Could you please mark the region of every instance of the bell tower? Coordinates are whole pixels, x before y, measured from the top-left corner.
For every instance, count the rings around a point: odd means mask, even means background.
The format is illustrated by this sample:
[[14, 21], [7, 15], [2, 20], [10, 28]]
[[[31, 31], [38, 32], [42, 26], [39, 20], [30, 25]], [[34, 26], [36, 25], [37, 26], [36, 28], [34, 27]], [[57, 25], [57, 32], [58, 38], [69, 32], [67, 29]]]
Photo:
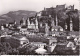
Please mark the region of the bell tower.
[[45, 36], [48, 36], [49, 32], [49, 27], [47, 23], [45, 23]]
[[56, 16], [56, 26], [58, 26], [58, 22], [57, 13]]
[[28, 28], [30, 28], [30, 24], [29, 17], [27, 21], [28, 23]]
[[36, 27], [35, 25], [36, 29], [38, 29], [38, 23], [37, 16], [35, 20], [36, 24], [35, 23]]
[[70, 19], [70, 31], [73, 31], [73, 24], [71, 16]]
[[67, 26], [68, 28], [66, 21], [65, 23], [65, 30], [67, 30]]
[[25, 19], [23, 17], [23, 25], [26, 25]]

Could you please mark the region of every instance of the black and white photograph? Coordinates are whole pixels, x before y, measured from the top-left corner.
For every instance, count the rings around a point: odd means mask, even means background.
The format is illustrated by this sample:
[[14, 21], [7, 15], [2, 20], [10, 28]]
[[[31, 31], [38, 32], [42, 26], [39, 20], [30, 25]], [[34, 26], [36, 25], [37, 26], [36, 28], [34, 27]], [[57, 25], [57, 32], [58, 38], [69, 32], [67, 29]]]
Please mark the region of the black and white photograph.
[[72, 55], [76, 56], [77, 55], [79, 56], [80, 52], [80, 47], [79, 49], [80, 43], [80, 35], [79, 31], [80, 27], [79, 29], [80, 13], [80, 1], [78, 0], [0, 0], [0, 55], [4, 56], [5, 55], [23, 55], [30, 56], [28, 55], [32, 56], [31, 55], [33, 56], [38, 55], [36, 56], [40, 55], [44, 56], [48, 55], [47, 56], [53, 55], [51, 56], [56, 55], [54, 56], [59, 55]]

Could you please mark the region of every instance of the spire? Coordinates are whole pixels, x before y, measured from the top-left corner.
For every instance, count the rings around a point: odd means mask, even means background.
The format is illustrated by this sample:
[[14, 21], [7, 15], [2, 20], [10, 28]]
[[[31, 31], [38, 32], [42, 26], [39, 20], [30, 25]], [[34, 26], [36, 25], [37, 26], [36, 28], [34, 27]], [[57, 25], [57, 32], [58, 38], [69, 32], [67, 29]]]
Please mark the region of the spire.
[[38, 25], [38, 21], [36, 17], [36, 21], [35, 19], [36, 22], [36, 25]]
[[53, 21], [54, 17], [53, 20], [51, 14], [50, 16], [49, 14], [49, 18], [51, 18], [51, 26], [54, 26], [55, 25], [54, 20]]
[[58, 22], [57, 15], [56, 13], [56, 26], [58, 26]]
[[54, 20], [52, 20], [51, 26], [55, 26]]
[[28, 28], [30, 28], [30, 24], [29, 17], [27, 21], [28, 23]]
[[36, 25], [36, 29], [38, 29], [38, 23], [37, 16], [35, 20], [36, 24], [34, 25]]
[[72, 18], [70, 16], [70, 31], [74, 31], [73, 30]]
[[65, 25], [65, 30], [67, 30], [67, 26], [68, 27], [66, 22]]
[[28, 25], [30, 25], [30, 22], [28, 17]]
[[45, 36], [48, 36], [49, 32], [49, 27], [47, 23], [45, 23]]
[[23, 21], [23, 25], [27, 24], [26, 23], [24, 18], [22, 19]]

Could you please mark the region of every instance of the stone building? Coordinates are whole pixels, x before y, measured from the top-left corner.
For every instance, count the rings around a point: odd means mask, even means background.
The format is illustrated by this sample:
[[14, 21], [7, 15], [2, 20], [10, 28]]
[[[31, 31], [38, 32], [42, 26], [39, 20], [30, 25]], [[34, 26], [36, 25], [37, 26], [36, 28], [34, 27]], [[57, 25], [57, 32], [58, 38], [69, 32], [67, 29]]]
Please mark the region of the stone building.
[[44, 48], [45, 45], [46, 47], [46, 43], [40, 42], [29, 42], [32, 44], [38, 47], [39, 48]]
[[37, 18], [32, 18], [32, 19], [31, 21], [28, 17], [27, 24], [27, 28], [30, 29], [38, 29], [38, 22]]

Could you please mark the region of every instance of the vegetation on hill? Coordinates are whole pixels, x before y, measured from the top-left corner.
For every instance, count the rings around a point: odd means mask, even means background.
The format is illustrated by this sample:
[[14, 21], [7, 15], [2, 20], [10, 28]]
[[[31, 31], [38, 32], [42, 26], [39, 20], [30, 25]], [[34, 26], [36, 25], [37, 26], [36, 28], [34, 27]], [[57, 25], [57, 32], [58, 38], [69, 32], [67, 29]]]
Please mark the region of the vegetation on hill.
[[24, 17], [24, 19], [28, 19], [26, 18], [34, 16], [36, 15], [36, 12], [34, 11], [30, 11], [20, 10], [18, 11], [10, 11], [9, 13], [1, 15], [0, 18], [0, 19], [4, 19], [5, 20], [0, 20], [0, 24], [6, 24], [4, 23], [14, 22], [14, 20], [19, 24], [21, 19]]

